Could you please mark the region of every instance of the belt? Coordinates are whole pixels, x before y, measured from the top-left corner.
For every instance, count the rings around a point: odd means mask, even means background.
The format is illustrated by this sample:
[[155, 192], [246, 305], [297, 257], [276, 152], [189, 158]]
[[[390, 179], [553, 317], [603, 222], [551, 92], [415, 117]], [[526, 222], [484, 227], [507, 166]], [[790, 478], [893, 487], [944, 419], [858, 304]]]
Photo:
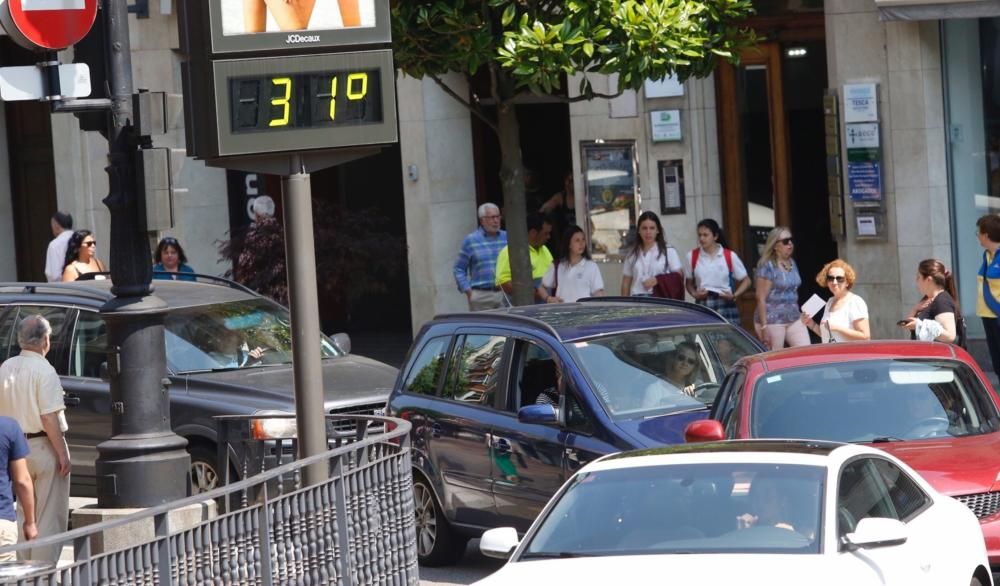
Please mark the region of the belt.
[[44, 437], [47, 435], [46, 432], [42, 431], [41, 432], [31, 433], [25, 433], [24, 435], [26, 439], [34, 439]]
[[491, 291], [499, 291], [500, 289], [499, 287], [495, 286], [491, 287], [470, 287], [474, 290]]

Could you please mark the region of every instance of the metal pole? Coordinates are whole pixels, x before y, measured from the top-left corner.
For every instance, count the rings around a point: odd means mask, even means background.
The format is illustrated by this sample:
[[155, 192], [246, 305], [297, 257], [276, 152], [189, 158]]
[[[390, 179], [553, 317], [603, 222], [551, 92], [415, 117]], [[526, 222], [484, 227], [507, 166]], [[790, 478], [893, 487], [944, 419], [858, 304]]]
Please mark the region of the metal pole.
[[106, 508], [142, 507], [155, 505], [184, 497], [190, 492], [190, 459], [185, 449], [187, 441], [171, 432], [163, 321], [168, 307], [152, 294], [151, 254], [146, 232], [146, 221], [140, 210], [135, 161], [138, 138], [132, 126], [132, 98], [133, 88], [126, 0], [104, 0], [103, 11], [108, 33], [107, 76], [112, 106], [108, 132], [109, 150], [109, 193], [104, 202], [110, 210], [111, 226], [109, 253], [114, 298], [100, 310], [108, 328], [108, 371], [111, 395], [112, 437], [97, 446], [99, 455], [96, 463], [98, 506]]
[[[304, 171], [300, 156], [292, 155], [292, 167], [300, 172], [282, 178], [282, 189], [284, 204], [284, 230], [286, 241], [286, 259], [292, 332], [293, 368], [299, 457], [304, 458], [328, 451], [325, 426], [324, 393], [322, 378], [319, 318], [310, 175]], [[305, 486], [317, 484], [328, 478], [328, 466], [321, 462], [305, 468], [303, 476]]]

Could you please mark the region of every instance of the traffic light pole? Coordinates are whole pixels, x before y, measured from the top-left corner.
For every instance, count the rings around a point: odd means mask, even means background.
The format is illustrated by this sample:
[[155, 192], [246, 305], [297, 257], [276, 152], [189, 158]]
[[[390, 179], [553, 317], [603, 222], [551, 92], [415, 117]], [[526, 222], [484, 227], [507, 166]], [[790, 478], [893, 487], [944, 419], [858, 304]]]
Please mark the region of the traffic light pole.
[[109, 193], [104, 202], [110, 210], [111, 222], [110, 256], [113, 299], [102, 307], [101, 314], [107, 325], [109, 346], [108, 369], [111, 391], [112, 437], [97, 446], [99, 455], [96, 463], [98, 506], [104, 508], [148, 507], [184, 497], [189, 493], [190, 459], [185, 449], [187, 442], [171, 430], [166, 371], [164, 322], [167, 306], [153, 294], [150, 250], [140, 198], [145, 195], [137, 189], [136, 154], [139, 139], [133, 126], [132, 97], [133, 91], [127, 0], [103, 0], [102, 14], [107, 26], [108, 44], [106, 54], [111, 106], [108, 137], [109, 147]]

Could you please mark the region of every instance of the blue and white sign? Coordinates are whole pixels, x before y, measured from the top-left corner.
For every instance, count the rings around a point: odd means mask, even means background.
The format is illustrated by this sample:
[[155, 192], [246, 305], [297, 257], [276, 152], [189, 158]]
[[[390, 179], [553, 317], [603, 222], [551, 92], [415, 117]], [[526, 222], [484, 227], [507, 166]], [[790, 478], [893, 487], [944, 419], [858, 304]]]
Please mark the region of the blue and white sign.
[[848, 162], [848, 187], [851, 200], [857, 202], [876, 202], [881, 200], [881, 179], [879, 162], [867, 161], [863, 162]]
[[845, 84], [843, 92], [844, 100], [844, 123], [869, 122], [874, 122], [878, 120], [877, 105], [877, 83], [859, 83], [857, 84]]

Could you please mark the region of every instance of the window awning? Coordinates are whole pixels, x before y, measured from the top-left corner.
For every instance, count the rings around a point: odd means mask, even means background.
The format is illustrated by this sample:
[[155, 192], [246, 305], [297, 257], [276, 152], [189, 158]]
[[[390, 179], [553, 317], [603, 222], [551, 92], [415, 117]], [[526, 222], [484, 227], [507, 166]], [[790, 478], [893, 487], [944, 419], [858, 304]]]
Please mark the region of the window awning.
[[875, 0], [880, 14], [880, 20], [937, 20], [994, 17], [1000, 16], [1000, 0]]

